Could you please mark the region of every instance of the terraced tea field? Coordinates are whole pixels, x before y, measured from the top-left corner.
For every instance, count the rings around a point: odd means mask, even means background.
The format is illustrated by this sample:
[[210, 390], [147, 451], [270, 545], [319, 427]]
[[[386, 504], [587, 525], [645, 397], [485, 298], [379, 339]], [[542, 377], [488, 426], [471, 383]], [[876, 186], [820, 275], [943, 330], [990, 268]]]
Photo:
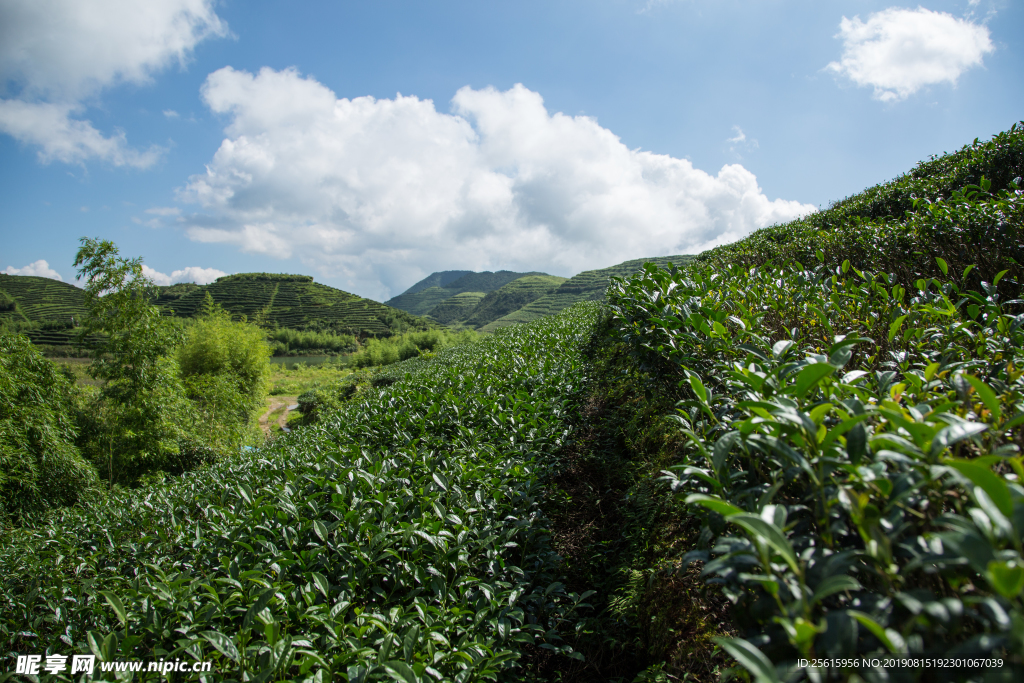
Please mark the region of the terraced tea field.
[[623, 277], [631, 275], [641, 270], [644, 263], [651, 262], [663, 267], [669, 263], [681, 265], [693, 259], [692, 254], [636, 259], [603, 269], [585, 271], [563, 282], [557, 289], [535, 300], [508, 314], [489, 322], [481, 327], [481, 331], [488, 332], [513, 324], [529, 322], [545, 316], [552, 315], [580, 301], [603, 301], [611, 277]]
[[261, 315], [266, 324], [303, 330], [312, 325], [325, 327], [335, 332], [363, 336], [388, 336], [409, 330], [428, 329], [432, 323], [400, 310], [315, 282], [312, 277], [300, 275], [237, 274], [220, 278], [210, 285], [194, 286], [183, 292], [169, 288], [154, 301], [168, 315], [191, 317], [200, 312], [206, 293], [210, 294], [215, 302], [234, 315], [244, 315], [251, 320]]

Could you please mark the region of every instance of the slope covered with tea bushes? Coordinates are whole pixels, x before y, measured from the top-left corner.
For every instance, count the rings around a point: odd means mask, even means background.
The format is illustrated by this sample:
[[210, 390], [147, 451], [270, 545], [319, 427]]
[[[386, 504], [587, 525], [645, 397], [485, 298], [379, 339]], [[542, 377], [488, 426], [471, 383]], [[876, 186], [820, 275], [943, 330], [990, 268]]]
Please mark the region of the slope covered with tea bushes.
[[213, 680], [407, 681], [516, 679], [522, 649], [540, 644], [558, 651], [586, 595], [570, 595], [557, 579], [557, 563], [541, 508], [542, 486], [568, 436], [573, 407], [590, 366], [583, 352], [598, 313], [592, 306], [575, 308], [551, 318], [395, 366], [371, 388], [313, 426], [275, 440], [259, 450], [223, 460], [160, 485], [129, 491], [116, 490], [92, 507], [62, 509], [43, 524], [6, 534], [0, 547], [0, 633], [6, 653], [95, 653], [101, 660], [159, 658], [213, 661]]
[[[1018, 188], [1024, 130], [1016, 128], [920, 166], [911, 173], [799, 221], [757, 232], [746, 240], [705, 253], [683, 268], [646, 267], [639, 275], [614, 281], [608, 296], [617, 341], [650, 391], [679, 402], [671, 414], [681, 439], [661, 479], [680, 512], [699, 522], [700, 531], [669, 560], [682, 568], [696, 560], [704, 578], [731, 600], [735, 636], [718, 641], [758, 681], [778, 681], [812, 675], [820, 680], [1020, 680], [1024, 675], [1024, 472], [1024, 315], [1020, 279], [1023, 194]], [[860, 657], [918, 657], [918, 664], [871, 667]], [[926, 670], [920, 657], [962, 658], [947, 670]], [[848, 665], [826, 664], [813, 671], [797, 664], [800, 659], [846, 658]]]
[[[524, 276], [546, 275], [544, 273], [534, 272], [525, 273], [504, 270], [495, 272], [449, 271], [435, 273], [412, 286], [409, 290], [387, 301], [385, 305], [406, 311], [415, 315], [425, 315], [454, 296], [466, 292], [490, 293]], [[459, 273], [464, 273], [458, 277], [451, 277]]]
[[166, 314], [181, 317], [193, 317], [201, 311], [207, 293], [218, 306], [235, 316], [244, 315], [251, 320], [256, 319], [264, 326], [335, 333], [339, 335], [388, 336], [411, 330], [428, 329], [430, 323], [404, 311], [315, 282], [311, 276], [258, 273], [243, 273], [222, 277], [208, 285], [183, 287], [179, 285], [164, 289], [155, 302]]
[[651, 262], [661, 265], [671, 262], [678, 264], [686, 263], [693, 257], [688, 255], [636, 259], [618, 264], [607, 268], [582, 272], [563, 282], [554, 290], [495, 320], [489, 322], [481, 328], [486, 333], [509, 325], [533, 321], [545, 316], [552, 315], [578, 302], [585, 301], [603, 301], [611, 277], [623, 277], [631, 275], [640, 270], [644, 263]]

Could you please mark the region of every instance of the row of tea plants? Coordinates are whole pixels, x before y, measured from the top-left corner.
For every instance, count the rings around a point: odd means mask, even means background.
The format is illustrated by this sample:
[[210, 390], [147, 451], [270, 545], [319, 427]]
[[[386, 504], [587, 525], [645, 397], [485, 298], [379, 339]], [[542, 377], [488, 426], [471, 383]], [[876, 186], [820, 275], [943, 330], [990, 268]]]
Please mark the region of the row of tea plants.
[[921, 668], [799, 667], [799, 659], [856, 658], [867, 655], [962, 656], [1002, 659], [1002, 668], [964, 669], [936, 674], [1018, 680], [1024, 672], [1024, 490], [1021, 452], [1024, 415], [1024, 322], [1018, 284], [1001, 271], [975, 291], [968, 286], [970, 269], [954, 274], [940, 257], [938, 278], [921, 278], [908, 290], [891, 274], [858, 270], [849, 263], [806, 267], [796, 262], [722, 268], [703, 262], [666, 270], [650, 264], [633, 278], [615, 280], [608, 294], [617, 332], [636, 363], [681, 397], [674, 418], [690, 443], [682, 460], [663, 474], [674, 495], [702, 520], [701, 546], [682, 559], [703, 561], [703, 574], [736, 604], [732, 615], [742, 637], [722, 640], [721, 645], [760, 682], [807, 676], [813, 679], [904, 680], [921, 675]]
[[556, 577], [557, 563], [539, 504], [543, 477], [570, 431], [570, 408], [589, 365], [581, 350], [591, 335], [598, 307], [589, 303], [532, 324], [508, 328], [482, 341], [442, 350], [433, 358], [392, 366], [392, 374], [318, 422], [251, 453], [230, 458], [158, 485], [113, 494], [93, 507], [58, 510], [47, 522], [15, 531], [0, 544], [0, 631], [10, 672], [16, 654], [93, 654], [101, 661], [154, 658], [214, 661], [206, 680], [397, 681], [475, 681], [517, 676], [516, 662], [526, 644], [573, 655], [561, 639], [588, 596], [569, 593]]

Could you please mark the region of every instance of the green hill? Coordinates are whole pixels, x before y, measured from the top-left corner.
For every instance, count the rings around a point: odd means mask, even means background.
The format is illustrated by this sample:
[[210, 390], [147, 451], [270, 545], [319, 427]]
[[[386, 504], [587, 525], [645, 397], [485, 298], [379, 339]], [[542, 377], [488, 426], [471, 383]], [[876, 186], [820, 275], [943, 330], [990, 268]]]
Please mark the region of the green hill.
[[566, 278], [548, 275], [528, 275], [513, 281], [490, 293], [484, 298], [464, 321], [467, 326], [479, 328], [502, 317], [520, 309], [524, 306], [558, 289], [561, 284], [565, 282]]
[[435, 272], [415, 284], [406, 290], [403, 294], [413, 294], [428, 288], [435, 287], [441, 288], [466, 275], [472, 274], [475, 271], [465, 270], [453, 270], [445, 271]]
[[164, 289], [154, 302], [168, 315], [191, 317], [199, 312], [207, 292], [221, 306], [234, 315], [244, 315], [251, 319], [260, 317], [263, 325], [303, 330], [318, 330], [365, 336], [388, 336], [410, 330], [428, 329], [432, 323], [400, 310], [315, 282], [311, 276], [258, 273], [247, 273], [225, 276], [208, 285], [177, 285]]
[[611, 277], [626, 277], [640, 270], [645, 262], [653, 262], [662, 267], [670, 262], [676, 265], [681, 265], [693, 259], [692, 255], [677, 255], [673, 256], [643, 258], [628, 261], [607, 268], [582, 272], [565, 281], [555, 290], [499, 318], [493, 320], [482, 326], [483, 331], [488, 332], [512, 324], [528, 322], [547, 315], [552, 315], [580, 301], [604, 301], [605, 291]]
[[[436, 272], [421, 281], [405, 292], [384, 303], [389, 306], [406, 311], [415, 315], [425, 315], [451, 297], [464, 292], [477, 292], [490, 293], [519, 278], [529, 275], [547, 275], [539, 272], [520, 273], [503, 270], [495, 272], [450, 271]], [[465, 274], [457, 278], [446, 281], [447, 275], [460, 272]], [[443, 285], [435, 284], [443, 282]]]
[[[208, 285], [181, 283], [165, 287], [157, 287], [154, 302], [165, 314], [180, 317], [194, 317], [200, 310], [207, 292], [221, 306], [234, 315], [260, 320], [265, 327], [345, 335], [383, 337], [436, 326], [430, 320], [315, 282], [311, 276], [249, 273], [225, 276]], [[42, 277], [0, 275], [0, 325], [27, 335], [35, 344], [48, 347], [47, 353], [70, 353], [77, 342], [76, 326], [86, 312], [85, 293], [73, 285]], [[306, 352], [315, 352], [316, 348], [308, 347]]]
[[0, 274], [0, 325], [17, 330], [28, 336], [35, 344], [53, 346], [72, 346], [75, 342], [75, 325], [85, 313], [85, 295], [82, 290], [70, 284], [44, 277]]
[[483, 292], [462, 292], [443, 301], [428, 313], [429, 317], [444, 325], [450, 325], [464, 320], [472, 313], [479, 303], [489, 295]]

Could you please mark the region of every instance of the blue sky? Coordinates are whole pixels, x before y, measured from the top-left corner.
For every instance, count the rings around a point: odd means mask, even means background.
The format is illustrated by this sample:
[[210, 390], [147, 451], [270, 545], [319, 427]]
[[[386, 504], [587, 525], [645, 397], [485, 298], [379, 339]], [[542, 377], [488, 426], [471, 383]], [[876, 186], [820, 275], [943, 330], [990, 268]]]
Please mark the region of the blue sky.
[[71, 262], [82, 235], [114, 240], [125, 255], [142, 256], [157, 282], [206, 281], [226, 272], [305, 272], [331, 285], [382, 301], [437, 269], [539, 270], [565, 276], [638, 257], [695, 252], [809, 211], [907, 171], [918, 161], [1008, 128], [1024, 116], [1023, 9], [1009, 0], [895, 5], [883, 2], [761, 2], [674, 0], [463, 2], [212, 2], [208, 0], [0, 0], [0, 232], [0, 271], [75, 279]]

